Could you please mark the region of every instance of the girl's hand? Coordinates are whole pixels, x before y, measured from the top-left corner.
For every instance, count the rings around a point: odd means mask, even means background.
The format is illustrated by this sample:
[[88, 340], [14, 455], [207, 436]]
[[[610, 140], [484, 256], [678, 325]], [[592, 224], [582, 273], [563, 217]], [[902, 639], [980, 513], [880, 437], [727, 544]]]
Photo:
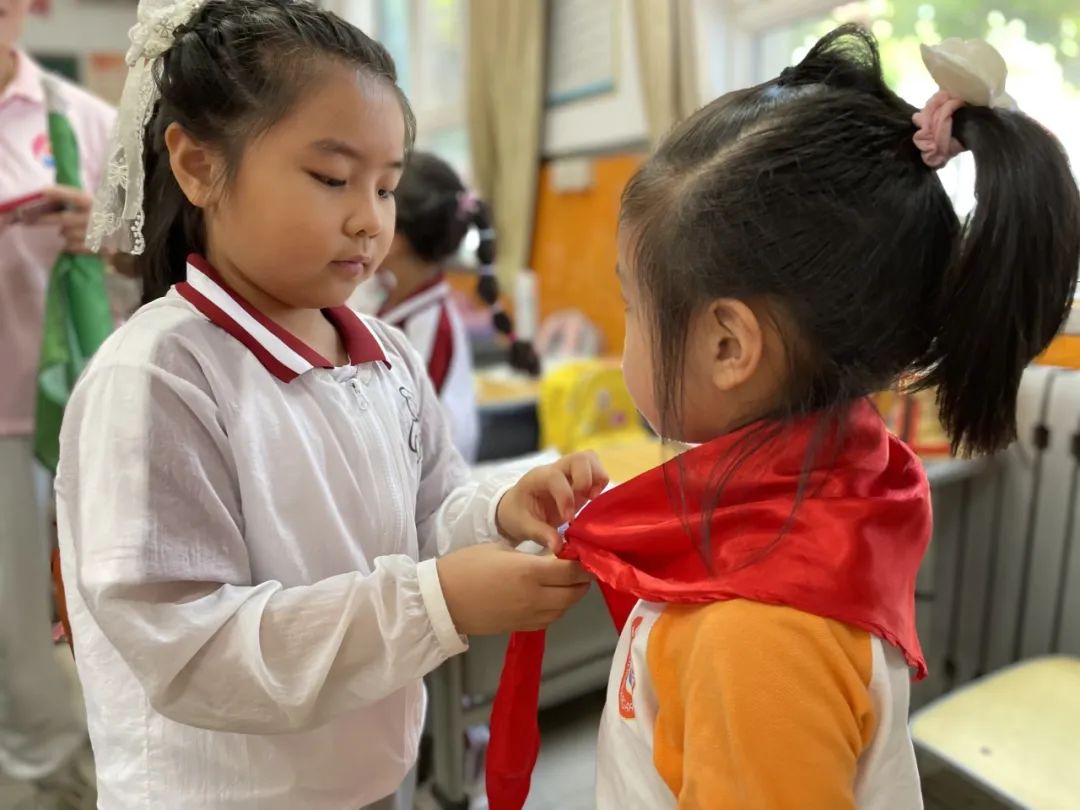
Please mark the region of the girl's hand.
[[558, 619], [588, 591], [590, 578], [578, 563], [558, 559], [549, 555], [539, 556], [516, 551], [503, 544], [481, 544], [451, 553], [436, 562], [446, 604], [457, 631], [464, 635], [495, 635], [518, 631], [543, 629]]
[[516, 544], [528, 539], [546, 546], [554, 553], [560, 552], [563, 542], [556, 528], [568, 522], [583, 505], [603, 492], [609, 481], [596, 454], [591, 451], [567, 455], [554, 464], [536, 468], [525, 475], [502, 499], [497, 509], [496, 520], [501, 535]]
[[64, 186], [57, 186], [46, 189], [43, 193], [46, 199], [57, 206], [57, 210], [34, 219], [27, 225], [54, 226], [58, 228], [64, 241], [64, 250], [71, 253], [84, 254], [88, 253], [85, 243], [93, 197], [84, 191]]

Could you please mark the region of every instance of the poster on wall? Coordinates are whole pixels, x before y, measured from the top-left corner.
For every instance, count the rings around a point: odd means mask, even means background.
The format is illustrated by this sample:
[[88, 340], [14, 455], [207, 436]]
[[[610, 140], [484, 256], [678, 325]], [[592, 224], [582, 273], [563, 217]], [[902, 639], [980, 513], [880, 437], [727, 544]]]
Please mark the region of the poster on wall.
[[118, 105], [127, 73], [127, 67], [123, 53], [118, 51], [110, 52], [91, 52], [86, 59], [85, 86], [87, 90], [113, 105]]
[[613, 91], [616, 85], [617, 71], [619, 24], [618, 0], [552, 0], [549, 4], [549, 27], [547, 63], [547, 106], [554, 106]]
[[51, 15], [52, 8], [52, 4], [51, 0], [32, 0], [30, 7], [30, 13], [36, 15], [46, 17]]

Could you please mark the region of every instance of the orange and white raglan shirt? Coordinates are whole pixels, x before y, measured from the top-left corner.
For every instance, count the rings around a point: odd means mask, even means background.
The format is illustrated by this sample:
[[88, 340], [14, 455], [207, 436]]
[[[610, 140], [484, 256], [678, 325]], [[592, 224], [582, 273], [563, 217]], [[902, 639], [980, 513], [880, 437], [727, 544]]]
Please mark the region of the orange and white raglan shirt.
[[621, 635], [611, 674], [599, 741], [596, 807], [600, 810], [736, 808], [743, 810], [905, 810], [922, 807], [919, 779], [907, 726], [910, 674], [902, 653], [869, 632], [788, 607], [739, 599], [703, 605], [676, 605], [640, 602]]
[[[578, 560], [596, 578], [621, 637], [612, 666], [599, 742], [596, 806], [601, 810], [911, 810], [922, 806], [917, 768], [907, 725], [910, 678], [927, 674], [915, 625], [914, 585], [931, 532], [930, 490], [918, 457], [887, 430], [872, 404], [860, 399], [839, 415], [831, 432], [818, 414], [778, 426], [762, 423], [720, 437], [606, 493], [586, 507], [566, 530], [562, 557]], [[544, 641], [542, 632], [512, 636], [492, 713], [486, 780], [490, 810], [520, 810], [525, 804], [540, 743], [536, 714]], [[750, 439], [757, 443], [754, 454], [732, 463]]]

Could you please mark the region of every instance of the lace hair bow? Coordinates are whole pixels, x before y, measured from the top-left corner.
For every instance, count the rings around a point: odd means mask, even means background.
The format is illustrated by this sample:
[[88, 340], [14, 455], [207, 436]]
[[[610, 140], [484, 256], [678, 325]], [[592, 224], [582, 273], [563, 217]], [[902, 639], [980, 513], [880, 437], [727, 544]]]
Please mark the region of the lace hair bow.
[[144, 132], [159, 96], [155, 73], [156, 64], [173, 43], [176, 29], [188, 21], [205, 4], [206, 0], [140, 0], [136, 23], [129, 31], [131, 45], [125, 57], [129, 68], [123, 89], [117, 117], [110, 139], [108, 163], [103, 181], [96, 194], [88, 228], [87, 245], [93, 251], [107, 250], [141, 254], [145, 246], [143, 236], [144, 213], [143, 204], [144, 171], [143, 166]]

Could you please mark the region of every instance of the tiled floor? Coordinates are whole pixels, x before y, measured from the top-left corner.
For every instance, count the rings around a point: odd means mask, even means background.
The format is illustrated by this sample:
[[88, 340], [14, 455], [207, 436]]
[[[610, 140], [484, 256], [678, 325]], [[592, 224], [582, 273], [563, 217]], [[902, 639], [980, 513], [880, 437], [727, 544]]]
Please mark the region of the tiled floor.
[[20, 803], [28, 802], [31, 798], [33, 794], [30, 788], [20, 783], [15, 782], [0, 774], [0, 810], [9, 810], [19, 807]]
[[[603, 694], [585, 697], [544, 713], [541, 717], [543, 744], [534, 777], [533, 789], [525, 810], [591, 810], [594, 804], [596, 732], [603, 703]], [[924, 792], [926, 799], [926, 810], [1007, 810], [955, 775], [947, 772], [927, 773], [924, 768]], [[25, 786], [0, 776], [0, 810], [12, 810], [30, 798], [33, 793]], [[57, 656], [75, 683], [74, 667], [67, 647], [57, 646]], [[421, 791], [416, 803], [417, 810], [438, 810], [437, 804]], [[487, 802], [480, 797], [473, 802], [471, 810], [487, 810]], [[76, 693], [77, 706], [81, 697]]]
[[603, 693], [572, 702], [546, 713], [541, 720], [543, 744], [534, 777], [534, 785], [526, 810], [588, 810], [594, 806], [596, 735], [604, 698]]
[[[28, 785], [9, 779], [0, 770], [0, 810], [13, 810], [13, 808], [33, 807], [31, 800], [34, 796], [34, 792]], [[75, 706], [76, 716], [82, 717], [85, 712], [75, 670], [74, 662], [70, 651], [66, 645], [57, 645], [55, 649], [57, 659], [67, 675], [72, 686], [72, 696]], [[85, 763], [80, 762], [83, 771], [92, 771], [92, 766], [88, 758]]]
[[[532, 789], [525, 810], [591, 810], [594, 806], [596, 731], [603, 705], [603, 694], [595, 694], [576, 700], [542, 714], [540, 720], [543, 743], [533, 778]], [[422, 789], [416, 801], [416, 810], [438, 810], [438, 805]], [[488, 810], [487, 802], [481, 795], [471, 802], [470, 810]], [[476, 793], [482, 792], [482, 786], [476, 786]]]

